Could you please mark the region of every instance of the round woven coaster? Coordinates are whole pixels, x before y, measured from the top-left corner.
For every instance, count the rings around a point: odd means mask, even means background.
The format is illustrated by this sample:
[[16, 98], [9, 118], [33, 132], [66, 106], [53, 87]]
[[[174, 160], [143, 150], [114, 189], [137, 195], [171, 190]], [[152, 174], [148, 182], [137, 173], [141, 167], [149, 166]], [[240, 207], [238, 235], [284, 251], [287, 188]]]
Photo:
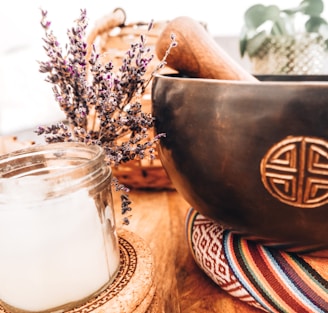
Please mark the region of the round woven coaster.
[[[117, 313], [153, 313], [157, 312], [156, 307], [155, 295], [156, 287], [154, 283], [154, 277], [153, 258], [149, 248], [141, 238], [132, 232], [121, 230], [119, 233], [119, 242], [121, 263], [118, 273], [113, 282], [105, 289], [81, 305], [65, 312], [68, 313], [102, 313], [106, 312]], [[0, 306], [0, 313], [10, 313], [9, 311]]]
[[102, 292], [84, 304], [75, 309], [68, 311], [68, 313], [88, 313], [86, 312], [99, 313], [107, 312], [116, 313], [146, 313], [153, 313], [148, 311], [154, 297], [155, 292], [153, 262], [153, 259], [149, 248], [141, 238], [132, 232], [121, 230], [119, 233], [119, 241], [121, 262], [119, 271], [114, 281]]

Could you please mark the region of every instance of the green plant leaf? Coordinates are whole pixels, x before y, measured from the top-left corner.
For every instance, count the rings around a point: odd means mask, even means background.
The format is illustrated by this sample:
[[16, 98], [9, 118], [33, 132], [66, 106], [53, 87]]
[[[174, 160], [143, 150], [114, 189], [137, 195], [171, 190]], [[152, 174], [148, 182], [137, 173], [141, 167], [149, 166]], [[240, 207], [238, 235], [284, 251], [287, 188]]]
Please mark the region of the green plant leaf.
[[303, 0], [300, 5], [304, 7], [302, 11], [305, 14], [312, 16], [320, 16], [324, 9], [324, 4], [322, 0]]
[[243, 27], [240, 34], [239, 46], [240, 54], [243, 57], [245, 55], [248, 38], [247, 37], [247, 32], [246, 27]]
[[280, 12], [279, 8], [275, 5], [266, 6], [259, 4], [250, 7], [244, 14], [245, 24], [248, 29], [256, 29], [260, 26], [267, 21], [274, 21], [278, 19], [279, 17]]
[[305, 28], [307, 32], [319, 32], [320, 27], [325, 24], [327, 24], [326, 20], [320, 17], [315, 16], [311, 16], [306, 22], [305, 24]]
[[271, 35], [277, 36], [278, 35], [287, 35], [293, 32], [294, 30], [292, 20], [289, 19], [291, 18], [285, 17], [279, 17], [273, 24], [271, 30]]
[[321, 15], [324, 10], [324, 0], [298, 0], [300, 1], [299, 5], [293, 8], [282, 10], [276, 5], [268, 5], [256, 4], [248, 8], [244, 15], [244, 28], [240, 38], [240, 52], [242, 56], [248, 54], [253, 57], [269, 35], [275, 36], [286, 35], [294, 36], [298, 30], [295, 24], [296, 16], [299, 14], [303, 19], [305, 16], [304, 31], [323, 34], [324, 39], [328, 41], [328, 23]]
[[251, 57], [255, 55], [262, 46], [265, 41], [266, 41], [267, 37], [267, 35], [265, 31], [262, 31], [260, 32], [248, 40], [246, 47], [246, 50], [249, 56]]
[[323, 11], [324, 7], [324, 4], [322, 0], [303, 0], [300, 4], [300, 5], [294, 8], [290, 8], [281, 11], [289, 15], [294, 15], [297, 13], [302, 13], [306, 15], [313, 16], [320, 16]]

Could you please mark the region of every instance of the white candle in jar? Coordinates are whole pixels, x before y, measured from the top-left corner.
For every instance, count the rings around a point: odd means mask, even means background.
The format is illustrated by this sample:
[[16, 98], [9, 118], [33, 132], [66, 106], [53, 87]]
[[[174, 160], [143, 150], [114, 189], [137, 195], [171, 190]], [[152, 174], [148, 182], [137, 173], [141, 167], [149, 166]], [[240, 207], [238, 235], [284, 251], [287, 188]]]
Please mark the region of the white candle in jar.
[[[33, 183], [30, 188], [26, 188], [32, 180], [37, 180], [39, 176], [33, 177], [28, 176], [18, 180], [13, 179], [1, 193], [14, 193], [18, 190], [25, 190], [24, 193], [13, 194], [13, 200], [2, 209], [0, 223], [0, 297], [2, 301], [16, 308], [34, 312], [56, 307], [85, 298], [96, 292], [107, 284], [115, 275], [119, 265], [119, 255], [112, 209], [108, 206], [105, 210], [106, 219], [102, 222], [94, 200], [86, 189], [79, 189], [73, 193], [69, 193], [58, 198], [42, 199], [47, 188], [42, 183], [38, 184], [38, 190], [33, 189], [37, 184]], [[111, 231], [113, 236], [107, 236]], [[23, 189], [21, 184], [26, 184]]]

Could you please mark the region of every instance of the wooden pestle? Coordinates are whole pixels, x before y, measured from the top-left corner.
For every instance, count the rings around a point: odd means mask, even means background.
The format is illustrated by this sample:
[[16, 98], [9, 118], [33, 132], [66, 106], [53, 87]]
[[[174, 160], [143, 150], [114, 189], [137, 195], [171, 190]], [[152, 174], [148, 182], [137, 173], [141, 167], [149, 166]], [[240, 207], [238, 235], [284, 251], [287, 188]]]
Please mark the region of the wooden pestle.
[[175, 34], [178, 45], [171, 50], [167, 58], [167, 65], [182, 74], [186, 74], [190, 77], [207, 78], [229, 80], [241, 80], [246, 81], [259, 82], [256, 78], [249, 73], [230, 57], [215, 41], [201, 24], [191, 18], [182, 16], [176, 18], [169, 22], [159, 37], [156, 44], [156, 53], [159, 59], [163, 58], [168, 47], [170, 45], [171, 35]]

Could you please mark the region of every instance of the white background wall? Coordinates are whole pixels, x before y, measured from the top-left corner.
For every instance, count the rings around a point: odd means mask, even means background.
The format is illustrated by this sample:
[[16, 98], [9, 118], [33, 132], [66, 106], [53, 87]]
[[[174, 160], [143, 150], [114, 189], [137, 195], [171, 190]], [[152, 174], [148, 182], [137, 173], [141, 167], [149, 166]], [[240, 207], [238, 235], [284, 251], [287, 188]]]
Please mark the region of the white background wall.
[[68, 0], [64, 1], [46, 0], [10, 0], [0, 11], [0, 119], [0, 134], [12, 133], [19, 130], [58, 119], [63, 116], [53, 99], [50, 85], [44, 82], [44, 78], [38, 71], [38, 66], [36, 60], [42, 60], [44, 56], [42, 48], [42, 30], [39, 24], [40, 18], [40, 8], [47, 10], [49, 18], [52, 22], [52, 27], [60, 42], [66, 42], [66, 29], [72, 26], [74, 20], [78, 17], [81, 8], [87, 9], [89, 20], [89, 27], [93, 26], [96, 20], [117, 7], [122, 7], [127, 12], [127, 22], [158, 20], [169, 20], [182, 15], [186, 15], [206, 23], [209, 31], [214, 36], [238, 36], [243, 22], [243, 14], [249, 6], [257, 3], [268, 4], [276, 4], [284, 8], [296, 5], [301, 1], [297, 0], [231, 0], [225, 1], [215, 0], [168, 0], [164, 1], [154, 0], [109, 0], [105, 1], [95, 0]]

